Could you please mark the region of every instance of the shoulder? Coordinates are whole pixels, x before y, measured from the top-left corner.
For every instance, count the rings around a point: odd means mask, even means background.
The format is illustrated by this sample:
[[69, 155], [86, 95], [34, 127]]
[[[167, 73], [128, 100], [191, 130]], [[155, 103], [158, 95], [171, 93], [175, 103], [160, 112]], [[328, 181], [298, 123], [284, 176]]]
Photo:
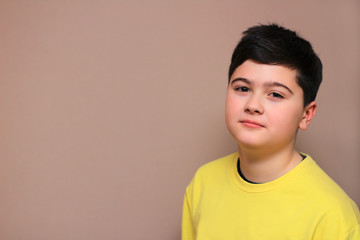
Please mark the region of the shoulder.
[[228, 169], [237, 158], [237, 153], [233, 153], [218, 159], [214, 160], [203, 165], [198, 169], [194, 177], [195, 178], [209, 178], [207, 177], [213, 178], [213, 177], [222, 175], [226, 173]]
[[223, 191], [224, 187], [229, 185], [231, 177], [229, 169], [235, 164], [236, 167], [237, 152], [215, 160], [214, 160], [203, 165], [197, 170], [189, 185], [187, 186], [186, 191], [186, 198], [195, 213], [200, 203], [204, 199], [212, 199], [217, 196]]
[[192, 191], [209, 187], [213, 187], [220, 184], [224, 183], [229, 177], [229, 170], [236, 162], [237, 157], [237, 153], [233, 153], [224, 157], [214, 160], [203, 165], [197, 170], [195, 174], [188, 187], [189, 190]]
[[203, 165], [198, 169], [197, 173], [201, 173], [205, 172], [212, 171], [215, 169], [217, 170], [217, 169], [226, 167], [235, 159], [233, 158], [237, 158], [238, 153], [233, 153], [228, 155], [212, 161], [207, 163]]
[[357, 205], [353, 201], [336, 182], [329, 177], [317, 164], [309, 155], [308, 166], [304, 169], [302, 183], [307, 189], [307, 196], [311, 199], [310, 201], [316, 205], [323, 215], [323, 220], [339, 221], [343, 223], [347, 223], [351, 226], [359, 224], [359, 211]]
[[322, 198], [326, 198], [329, 204], [335, 204], [340, 201], [340, 202], [347, 201], [350, 199], [349, 197], [337, 183], [324, 171], [321, 168], [310, 156], [307, 156], [308, 159], [305, 159], [308, 161], [307, 166], [304, 170], [303, 175], [304, 178], [302, 179], [303, 183], [308, 187], [308, 189], [313, 191], [314, 197]]

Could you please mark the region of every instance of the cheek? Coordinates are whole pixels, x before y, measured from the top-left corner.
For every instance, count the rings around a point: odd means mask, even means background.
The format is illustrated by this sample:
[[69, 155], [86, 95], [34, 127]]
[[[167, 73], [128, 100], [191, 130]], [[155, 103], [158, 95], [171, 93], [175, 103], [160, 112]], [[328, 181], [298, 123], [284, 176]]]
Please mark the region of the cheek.
[[240, 106], [239, 101], [235, 101], [237, 100], [232, 96], [227, 95], [226, 100], [225, 107], [226, 121], [231, 120], [236, 117], [237, 117], [240, 110]]
[[285, 131], [296, 131], [298, 127], [301, 117], [302, 116], [300, 111], [293, 110], [295, 109], [293, 108], [282, 108], [284, 109], [279, 109], [271, 115], [271, 120], [272, 122], [276, 122], [279, 127], [280, 131], [284, 130]]

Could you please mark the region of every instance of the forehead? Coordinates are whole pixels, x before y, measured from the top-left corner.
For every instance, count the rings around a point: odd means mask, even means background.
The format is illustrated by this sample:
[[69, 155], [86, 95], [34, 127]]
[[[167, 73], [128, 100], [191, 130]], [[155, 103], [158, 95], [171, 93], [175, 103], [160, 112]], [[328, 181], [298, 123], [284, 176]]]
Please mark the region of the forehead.
[[297, 85], [296, 79], [297, 71], [294, 69], [280, 65], [276, 65], [264, 64], [256, 62], [252, 60], [247, 60], [235, 69], [234, 73], [231, 77], [230, 82], [236, 78], [243, 78], [247, 79], [254, 84], [264, 82], [278, 82], [289, 85]]

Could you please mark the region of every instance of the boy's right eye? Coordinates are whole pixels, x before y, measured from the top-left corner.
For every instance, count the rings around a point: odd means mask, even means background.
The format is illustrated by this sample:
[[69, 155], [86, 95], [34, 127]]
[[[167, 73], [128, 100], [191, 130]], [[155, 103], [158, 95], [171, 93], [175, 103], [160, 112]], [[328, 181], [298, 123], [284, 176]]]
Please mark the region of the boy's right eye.
[[239, 87], [238, 86], [235, 90], [242, 92], [248, 92], [251, 90], [247, 87], [243, 86]]

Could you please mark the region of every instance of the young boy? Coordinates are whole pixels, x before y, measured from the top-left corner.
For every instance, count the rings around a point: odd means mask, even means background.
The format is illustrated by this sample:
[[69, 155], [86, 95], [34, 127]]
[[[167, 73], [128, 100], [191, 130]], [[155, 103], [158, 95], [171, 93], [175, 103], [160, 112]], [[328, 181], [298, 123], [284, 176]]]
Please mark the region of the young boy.
[[254, 240], [360, 240], [359, 211], [356, 205], [337, 184], [326, 175], [309, 155], [297, 152], [294, 148], [297, 131], [307, 129], [316, 111], [315, 97], [322, 79], [322, 64], [309, 42], [301, 38], [294, 32], [274, 24], [256, 26], [248, 29], [234, 51], [229, 70], [229, 80], [226, 101], [226, 126], [238, 145], [238, 152], [206, 164], [199, 169], [186, 190], [183, 212], [182, 240], [210, 240], [214, 239], [227, 240], [235, 239]]

